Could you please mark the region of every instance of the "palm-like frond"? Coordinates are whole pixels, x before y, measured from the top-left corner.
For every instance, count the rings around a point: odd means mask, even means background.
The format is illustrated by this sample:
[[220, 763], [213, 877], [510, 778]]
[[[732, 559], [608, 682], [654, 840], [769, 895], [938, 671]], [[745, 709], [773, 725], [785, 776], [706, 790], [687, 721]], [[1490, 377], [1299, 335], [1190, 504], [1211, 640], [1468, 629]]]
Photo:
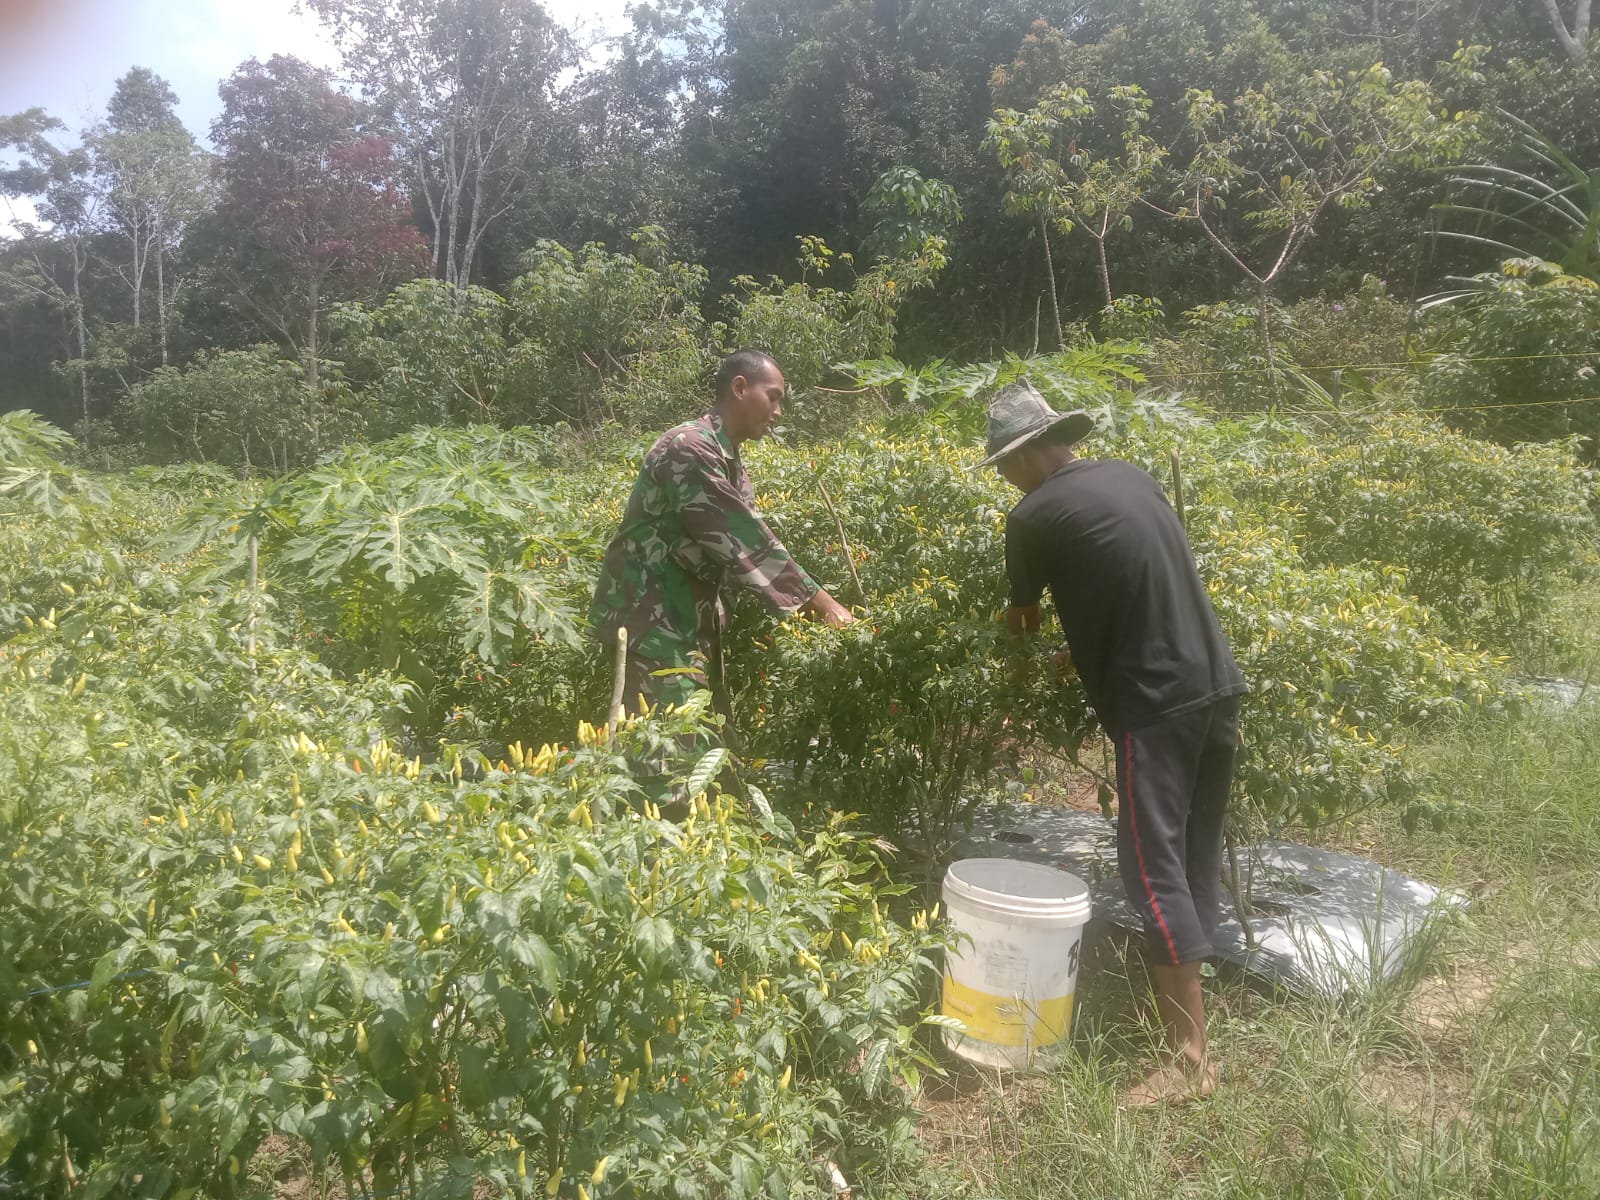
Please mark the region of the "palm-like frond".
[[1600, 169], [1584, 169], [1551, 140], [1526, 121], [1502, 110], [1498, 116], [1516, 132], [1507, 160], [1459, 167], [1449, 176], [1456, 198], [1434, 206], [1435, 237], [1491, 250], [1512, 258], [1537, 258], [1558, 264], [1567, 274], [1600, 280]]

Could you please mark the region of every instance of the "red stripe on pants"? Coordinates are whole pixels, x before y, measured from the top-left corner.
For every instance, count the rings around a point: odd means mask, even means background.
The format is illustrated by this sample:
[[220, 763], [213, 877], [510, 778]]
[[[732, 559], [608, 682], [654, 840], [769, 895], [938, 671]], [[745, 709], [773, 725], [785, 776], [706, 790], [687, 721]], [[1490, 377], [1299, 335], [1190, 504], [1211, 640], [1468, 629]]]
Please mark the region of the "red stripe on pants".
[[1131, 731], [1125, 734], [1125, 752], [1126, 760], [1125, 775], [1128, 797], [1130, 827], [1132, 832], [1140, 871], [1150, 904], [1170, 951], [1174, 965], [1181, 965], [1175, 945], [1155, 894], [1145, 864], [1136, 816], [1137, 808], [1134, 798], [1132, 758], [1133, 748]]

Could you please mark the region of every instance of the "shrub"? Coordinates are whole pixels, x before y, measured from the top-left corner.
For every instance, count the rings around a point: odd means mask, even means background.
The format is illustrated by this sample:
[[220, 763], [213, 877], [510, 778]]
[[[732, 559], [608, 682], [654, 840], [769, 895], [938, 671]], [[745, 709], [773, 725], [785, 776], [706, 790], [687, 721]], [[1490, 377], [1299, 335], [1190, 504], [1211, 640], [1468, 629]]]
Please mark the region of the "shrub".
[[[543, 485], [553, 447], [536, 432], [473, 427], [457, 430], [421, 428], [373, 447], [356, 447], [276, 486], [241, 509], [236, 496], [197, 509], [168, 545], [172, 553], [189, 553], [210, 538], [226, 544], [227, 553], [211, 568], [240, 579], [248, 536], [259, 536], [262, 578], [269, 593], [290, 604], [309, 638], [324, 646], [331, 661], [350, 674], [374, 668], [397, 671], [415, 686], [405, 712], [418, 737], [437, 734], [467, 677], [508, 665], [547, 642], [572, 649], [579, 641], [575, 618], [589, 577], [573, 561], [595, 556], [594, 541], [569, 527], [564, 507]], [[562, 692], [553, 679], [545, 685], [556, 696]]]
[[[1074, 754], [1093, 724], [1079, 685], [1018, 684], [1009, 644], [994, 620], [1005, 603], [1003, 519], [1016, 494], [989, 474], [966, 474], [973, 451], [934, 432], [902, 439], [867, 428], [824, 454], [801, 449], [763, 449], [751, 468], [775, 526], [802, 563], [847, 601], [858, 601], [834, 523], [820, 499], [818, 480], [828, 487], [845, 526], [864, 595], [860, 624], [839, 632], [786, 623], [770, 631], [741, 612], [730, 631], [731, 654], [745, 681], [740, 716], [758, 753], [793, 763], [818, 799], [867, 814], [874, 827], [936, 853], [1022, 749], [1035, 744]], [[1180, 445], [1190, 477], [1190, 522], [1202, 570], [1253, 694], [1246, 700], [1241, 792], [1261, 828], [1320, 823], [1380, 802], [1425, 812], [1419, 781], [1405, 766], [1404, 743], [1412, 728], [1478, 707], [1498, 692], [1501, 669], [1488, 655], [1452, 647], [1447, 626], [1410, 596], [1407, 576], [1398, 565], [1325, 565], [1302, 557], [1278, 523], [1286, 517], [1251, 488], [1279, 469], [1270, 433], [1197, 427], [1125, 398], [1113, 404], [1121, 431], [1089, 447], [1092, 454], [1123, 456], [1165, 476], [1166, 450]]]
[[853, 255], [833, 251], [820, 238], [802, 237], [801, 241], [801, 281], [787, 285], [775, 277], [763, 283], [747, 276], [733, 279], [728, 300], [734, 312], [722, 338], [729, 349], [745, 346], [763, 347], [776, 354], [792, 393], [809, 400], [803, 413], [797, 413], [811, 429], [821, 429], [837, 406], [817, 403], [816, 388], [851, 361], [884, 357], [893, 347], [897, 313], [912, 291], [929, 285], [946, 262], [941, 238], [927, 237], [914, 250], [897, 258], [883, 259], [856, 277], [849, 291], [809, 281], [853, 264]]
[[327, 388], [320, 394], [306, 383], [302, 365], [281, 358], [274, 347], [258, 346], [251, 349], [205, 352], [186, 368], [162, 367], [131, 390], [123, 401], [122, 415], [152, 456], [160, 461], [197, 460], [279, 475], [302, 465], [327, 449], [361, 433], [358, 415], [341, 405], [339, 388]]
[[1405, 743], [1419, 728], [1481, 708], [1500, 692], [1500, 663], [1483, 653], [1451, 647], [1430, 611], [1406, 595], [1406, 577], [1392, 568], [1309, 567], [1280, 531], [1222, 525], [1200, 537], [1199, 564], [1230, 643], [1251, 690], [1244, 700], [1243, 745], [1237, 771], [1239, 805], [1233, 819], [1248, 830], [1278, 833], [1292, 825], [1315, 827], [1384, 804], [1400, 810], [1408, 824], [1445, 806], [1425, 792], [1422, 777], [1409, 764]]
[[[502, 411], [507, 420], [547, 423], [555, 420], [590, 426], [609, 419], [645, 425], [670, 425], [697, 414], [705, 405], [705, 384], [713, 365], [711, 332], [697, 306], [707, 278], [704, 268], [676, 261], [657, 265], [589, 243], [576, 254], [553, 242], [541, 241], [527, 256], [528, 272], [513, 281], [508, 290], [514, 346]], [[642, 254], [656, 256], [660, 249], [656, 230], [636, 234]]]
[[[259, 1188], [252, 1156], [270, 1134], [290, 1139], [321, 1181], [339, 1177], [346, 1189], [508, 1194], [742, 1196], [803, 1191], [819, 1151], [866, 1183], [907, 1155], [905, 1105], [890, 1075], [917, 1076], [916, 1016], [941, 936], [892, 920], [893, 896], [871, 851], [836, 820], [802, 838], [783, 824], [749, 822], [710, 783], [718, 763], [682, 761], [678, 746], [704, 719], [699, 708], [624, 727], [615, 743], [581, 725], [571, 744], [510, 751], [504, 763], [452, 745], [431, 765], [403, 755], [383, 734], [399, 688], [384, 672], [344, 681], [260, 620], [257, 652], [245, 652], [246, 602], [183, 588], [155, 571], [144, 586], [107, 578], [62, 593], [62, 611], [0, 645], [0, 846], [9, 874], [0, 902], [0, 1170], [27, 1194], [179, 1194], [242, 1195]], [[628, 775], [628, 756], [669, 756], [697, 806], [682, 825], [661, 821]]]
[[[1326, 387], [1335, 390], [1352, 374], [1382, 379], [1399, 371], [1402, 377], [1409, 371], [1410, 359], [1406, 339], [1410, 318], [1409, 307], [1389, 294], [1383, 282], [1369, 275], [1358, 290], [1343, 297], [1314, 297], [1301, 300], [1287, 308], [1287, 349], [1297, 367]], [[1381, 364], [1388, 368], [1374, 372], [1369, 369]]]
[[1152, 342], [1166, 333], [1166, 316], [1164, 306], [1158, 298], [1136, 295], [1125, 295], [1114, 299], [1100, 312], [1098, 320], [1102, 336], [1109, 339]]
[[487, 289], [474, 286], [458, 290], [440, 280], [420, 279], [401, 285], [375, 308], [353, 303], [336, 308], [329, 319], [335, 335], [335, 352], [342, 358], [348, 379], [361, 386], [362, 405], [372, 434], [381, 438], [416, 425], [492, 421], [501, 410], [501, 394], [508, 365], [505, 299]]
[[[856, 1130], [897, 1114], [886, 1079], [912, 1043], [903, 1019], [925, 985], [932, 939], [879, 917], [870, 859], [837, 830], [798, 843], [731, 820], [730, 802], [714, 795], [685, 827], [641, 819], [619, 804], [631, 786], [616, 750], [588, 744], [541, 754], [514, 768], [479, 762], [470, 778], [400, 760], [385, 742], [315, 743], [303, 732], [265, 740], [261, 776], [125, 805], [49, 802], [8, 823], [4, 846], [17, 887], [4, 907], [9, 981], [25, 992], [83, 976], [89, 987], [26, 997], [7, 1007], [8, 1042], [38, 1046], [14, 1075], [10, 1165], [27, 1186], [59, 1191], [66, 1156], [96, 1195], [145, 1181], [226, 1191], [269, 1132], [296, 1138], [322, 1170], [383, 1189], [424, 1176], [529, 1193], [549, 1180], [598, 1178], [594, 1194], [783, 1195], [808, 1176], [817, 1145], [854, 1168], [871, 1141]], [[657, 743], [673, 729], [632, 734]]]
[[1426, 406], [1444, 409], [1453, 425], [1507, 444], [1580, 435], [1589, 440], [1588, 454], [1594, 458], [1600, 431], [1600, 390], [1595, 377], [1600, 367], [1600, 285], [1538, 260], [1511, 260], [1497, 273], [1479, 275], [1449, 303], [1433, 307], [1422, 340], [1435, 354], [1420, 377], [1419, 397]]
[[1190, 309], [1182, 315], [1179, 335], [1157, 341], [1149, 376], [1159, 384], [1181, 390], [1218, 410], [1233, 413], [1257, 411], [1273, 407], [1281, 400], [1283, 377], [1272, 369], [1293, 365], [1284, 356], [1283, 343], [1293, 337], [1296, 328], [1289, 314], [1273, 301], [1267, 316], [1280, 351], [1270, 366], [1262, 348], [1258, 306], [1252, 302], [1223, 301]]
[[1504, 647], [1521, 646], [1538, 633], [1561, 581], [1577, 575], [1599, 531], [1591, 507], [1598, 495], [1595, 475], [1577, 464], [1570, 443], [1505, 449], [1420, 418], [1395, 416], [1381, 422], [1354, 441], [1297, 440], [1256, 469], [1236, 474], [1235, 490], [1285, 523], [1308, 562], [1335, 565], [1371, 564], [1403, 568], [1405, 590], [1439, 613], [1445, 630], [1454, 637], [1486, 640]]

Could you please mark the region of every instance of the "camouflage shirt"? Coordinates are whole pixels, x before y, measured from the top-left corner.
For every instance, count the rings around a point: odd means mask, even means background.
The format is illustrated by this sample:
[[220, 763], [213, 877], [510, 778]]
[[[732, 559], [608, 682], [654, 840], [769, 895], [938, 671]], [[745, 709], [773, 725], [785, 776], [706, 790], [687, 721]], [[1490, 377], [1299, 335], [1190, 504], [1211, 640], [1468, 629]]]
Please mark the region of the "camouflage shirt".
[[627, 627], [631, 653], [659, 662], [684, 662], [695, 649], [704, 651], [725, 620], [720, 594], [725, 584], [754, 593], [775, 611], [795, 611], [818, 593], [818, 585], [802, 570], [756, 511], [753, 490], [739, 454], [714, 413], [666, 431], [646, 455], [620, 527], [608, 547], [590, 613], [591, 624], [599, 636], [610, 638], [619, 627]]

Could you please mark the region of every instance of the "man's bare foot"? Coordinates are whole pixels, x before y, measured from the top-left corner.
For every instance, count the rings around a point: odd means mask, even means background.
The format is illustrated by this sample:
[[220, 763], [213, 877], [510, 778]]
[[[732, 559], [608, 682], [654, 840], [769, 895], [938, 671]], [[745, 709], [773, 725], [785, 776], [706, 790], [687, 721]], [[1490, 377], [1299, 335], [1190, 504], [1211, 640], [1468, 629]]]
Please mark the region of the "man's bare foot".
[[1153, 1068], [1140, 1083], [1131, 1088], [1124, 1101], [1129, 1106], [1142, 1107], [1171, 1102], [1201, 1099], [1210, 1096], [1217, 1086], [1217, 1072], [1215, 1066], [1209, 1063], [1199, 1066], [1183, 1062], [1170, 1062]]

